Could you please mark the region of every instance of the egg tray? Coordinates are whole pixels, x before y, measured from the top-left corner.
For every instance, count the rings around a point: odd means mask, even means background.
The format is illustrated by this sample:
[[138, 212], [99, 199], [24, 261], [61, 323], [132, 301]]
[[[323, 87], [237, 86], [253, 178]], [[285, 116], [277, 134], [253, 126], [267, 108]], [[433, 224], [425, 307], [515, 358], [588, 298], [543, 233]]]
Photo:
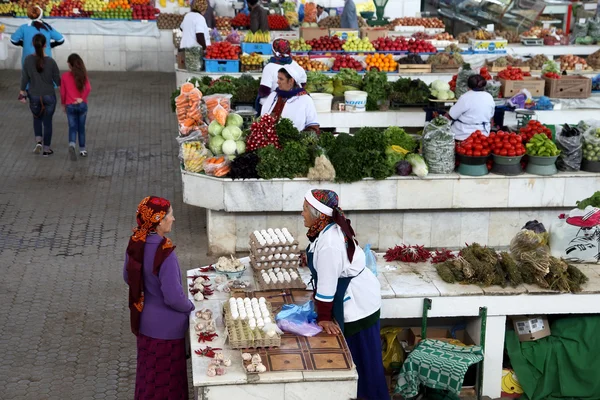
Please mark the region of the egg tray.
[[[267, 255], [279, 253], [285, 254], [296, 253], [300, 252], [298, 240], [294, 240], [294, 243], [279, 244], [275, 244], [262, 246], [262, 245], [251, 238], [249, 241], [249, 244], [251, 253], [259, 255]], [[277, 250], [280, 246], [282, 250]]]
[[[282, 268], [297, 268], [300, 263], [300, 258], [299, 254], [294, 260], [281, 260], [263, 261], [257, 260], [251, 253], [250, 258], [250, 263], [253, 269], [263, 270], [277, 267]], [[273, 261], [277, 262], [278, 261], [283, 261], [283, 265], [273, 265], [272, 263]]]
[[299, 278], [293, 279], [289, 282], [277, 282], [277, 284], [273, 284], [273, 282], [266, 284], [262, 278], [262, 273], [258, 270], [254, 269], [254, 274], [255, 286], [258, 290], [262, 290], [266, 291], [271, 290], [297, 289], [306, 290], [306, 285], [303, 281], [297, 268], [293, 267]]
[[[234, 320], [231, 315], [229, 304], [230, 303], [226, 302], [223, 309], [226, 328], [230, 347], [234, 349], [268, 347], [279, 347], [281, 344], [281, 337], [278, 333], [272, 337], [268, 337], [267, 334], [257, 327], [254, 331], [250, 329], [247, 321], [238, 320]], [[271, 319], [275, 322], [271, 304], [267, 302], [267, 308], [269, 311]]]

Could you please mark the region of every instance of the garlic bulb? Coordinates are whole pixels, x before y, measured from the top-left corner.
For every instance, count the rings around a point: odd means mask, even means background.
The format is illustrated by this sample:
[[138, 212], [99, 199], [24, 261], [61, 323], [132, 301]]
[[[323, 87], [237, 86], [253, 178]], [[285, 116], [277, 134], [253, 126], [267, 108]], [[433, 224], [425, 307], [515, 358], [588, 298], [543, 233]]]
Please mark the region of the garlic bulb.
[[217, 375], [216, 371], [216, 367], [214, 366], [209, 366], [207, 370], [207, 376], [212, 377], [216, 376]]
[[199, 292], [194, 295], [194, 300], [196, 301], [200, 301], [204, 300], [204, 295], [200, 292]]
[[261, 373], [266, 372], [266, 367], [261, 363], [256, 365], [256, 372]]
[[257, 365], [262, 363], [262, 360], [260, 355], [258, 354], [254, 354], [252, 357], [252, 364]]
[[212, 319], [212, 311], [209, 309], [205, 309], [203, 310], [202, 311], [201, 318], [208, 321]]
[[196, 318], [201, 319], [202, 312], [200, 311], [196, 311], [195, 316]]
[[228, 358], [227, 358], [223, 360], [223, 365], [226, 367], [230, 367], [232, 365], [232, 361]]
[[196, 332], [200, 332], [204, 331], [205, 327], [206, 326], [202, 323], [197, 323], [195, 326], [195, 330]]
[[198, 289], [202, 290], [204, 287], [201, 281], [200, 280], [196, 280], [193, 287], [194, 289]]
[[222, 367], [217, 367], [216, 369], [216, 373], [218, 376], [225, 375], [226, 373], [226, 368]]
[[247, 371], [252, 373], [255, 372], [256, 372], [256, 366], [253, 364], [249, 364], [246, 368]]
[[248, 353], [242, 353], [242, 359], [245, 361], [250, 361], [252, 358], [252, 354]]

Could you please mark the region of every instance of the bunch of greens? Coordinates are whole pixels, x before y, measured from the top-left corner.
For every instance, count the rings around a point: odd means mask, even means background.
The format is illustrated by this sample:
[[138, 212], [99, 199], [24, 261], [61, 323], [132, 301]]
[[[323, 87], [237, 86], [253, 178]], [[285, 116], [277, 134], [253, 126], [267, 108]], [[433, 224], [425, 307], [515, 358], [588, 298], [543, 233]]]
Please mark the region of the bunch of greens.
[[286, 118], [282, 118], [276, 123], [275, 130], [279, 139], [279, 141], [282, 146], [286, 146], [288, 143], [295, 142], [299, 141], [301, 137], [299, 132], [294, 126], [291, 120]]
[[387, 79], [387, 74], [384, 72], [380, 72], [373, 69], [367, 72], [366, 72], [363, 78], [363, 90], [368, 93], [366, 108], [367, 111], [374, 111], [379, 110], [379, 102], [388, 98], [390, 86]]
[[233, 179], [245, 179], [258, 178], [259, 176], [257, 172], [257, 166], [259, 162], [259, 156], [254, 152], [247, 152], [249, 153], [244, 153], [237, 156], [234, 159], [231, 163], [231, 168], [230, 172], [228, 176]]
[[361, 90], [362, 86], [362, 78], [355, 69], [342, 68], [338, 74], [334, 77], [333, 82], [333, 96], [343, 96], [345, 91]]
[[323, 149], [326, 153], [330, 151], [336, 141], [336, 139], [332, 132], [325, 131], [320, 134], [318, 145]]
[[251, 75], [243, 74], [235, 83], [237, 88], [234, 93], [232, 91], [233, 96], [232, 101], [235, 103], [249, 103], [253, 104], [257, 96], [260, 84], [259, 80], [254, 79]]
[[308, 71], [307, 74], [307, 83], [305, 88], [308, 93], [326, 93], [333, 94], [334, 90], [332, 79], [320, 72], [314, 71]]
[[258, 176], [263, 179], [286, 178], [292, 179], [298, 177], [305, 177], [308, 173], [309, 168], [313, 166], [314, 159], [310, 155], [308, 148], [299, 142], [289, 142], [282, 150], [278, 150], [272, 145], [267, 146], [258, 150], [257, 153], [260, 160], [257, 167]]
[[212, 83], [203, 93], [204, 95], [221, 94], [235, 94], [237, 87], [235, 78], [229, 78], [223, 75], [222, 77], [212, 82]]
[[430, 96], [430, 90], [427, 84], [419, 79], [413, 80], [409, 78], [401, 78], [394, 83], [391, 88], [390, 99], [392, 101], [399, 104], [410, 104], [410, 105], [427, 103]]
[[414, 152], [418, 146], [418, 144], [403, 128], [393, 126], [388, 128], [383, 132], [386, 137], [388, 146], [396, 145], [401, 147], [410, 152]]
[[577, 207], [582, 210], [589, 206], [600, 208], [600, 191], [596, 191], [592, 196], [583, 200], [579, 201], [577, 201]]

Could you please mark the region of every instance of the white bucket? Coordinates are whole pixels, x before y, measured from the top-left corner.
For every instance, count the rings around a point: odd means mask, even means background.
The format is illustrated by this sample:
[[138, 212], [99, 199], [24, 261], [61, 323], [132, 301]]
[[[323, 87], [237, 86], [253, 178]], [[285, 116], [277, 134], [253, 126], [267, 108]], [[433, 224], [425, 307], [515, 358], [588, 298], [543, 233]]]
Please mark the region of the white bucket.
[[362, 112], [366, 111], [366, 107], [367, 97], [368, 96], [367, 92], [361, 91], [347, 91], [344, 93], [345, 99], [345, 103], [346, 111]]
[[331, 112], [332, 106], [333, 95], [325, 93], [311, 93], [311, 99], [312, 97], [317, 112], [321, 112], [322, 113], [327, 112]]

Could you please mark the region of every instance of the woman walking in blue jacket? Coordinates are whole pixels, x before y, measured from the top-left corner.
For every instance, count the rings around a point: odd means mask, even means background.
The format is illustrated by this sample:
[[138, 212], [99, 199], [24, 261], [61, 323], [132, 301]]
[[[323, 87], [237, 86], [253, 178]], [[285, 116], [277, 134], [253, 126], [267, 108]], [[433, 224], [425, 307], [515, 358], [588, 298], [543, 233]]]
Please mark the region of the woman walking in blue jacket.
[[36, 34], [43, 34], [46, 38], [46, 43], [45, 56], [52, 57], [51, 49], [64, 44], [64, 37], [57, 31], [48, 24], [42, 20], [43, 12], [42, 8], [36, 5], [29, 5], [27, 14], [31, 21], [27, 24], [21, 25], [11, 36], [11, 43], [16, 46], [23, 46], [22, 57], [22, 66], [26, 57], [35, 53], [35, 49], [33, 45], [33, 39]]

